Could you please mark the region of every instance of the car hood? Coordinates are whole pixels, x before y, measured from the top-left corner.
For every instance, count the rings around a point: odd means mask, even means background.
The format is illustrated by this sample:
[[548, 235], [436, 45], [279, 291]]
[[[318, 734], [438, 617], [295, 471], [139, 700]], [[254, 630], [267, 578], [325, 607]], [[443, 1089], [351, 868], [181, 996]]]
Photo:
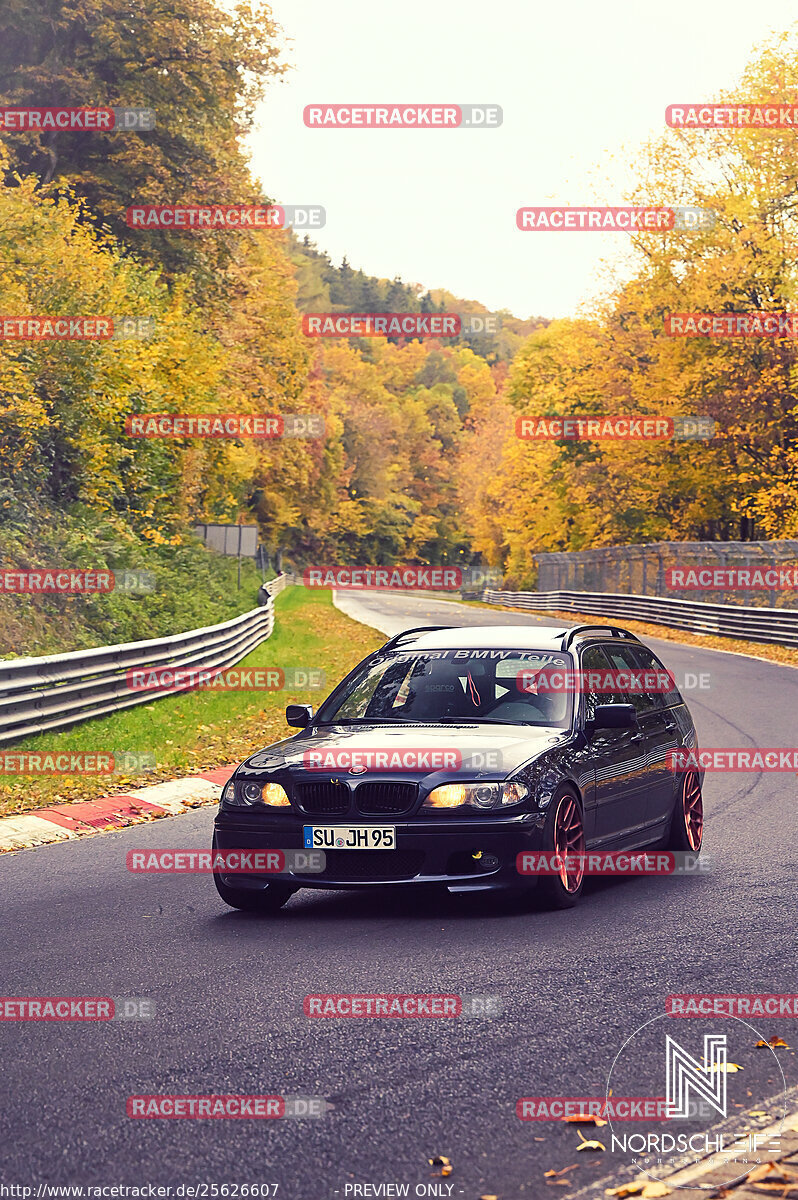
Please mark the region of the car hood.
[[533, 727], [525, 725], [471, 724], [403, 725], [374, 723], [367, 725], [335, 725], [301, 733], [254, 754], [242, 766], [252, 769], [283, 769], [351, 772], [351, 765], [358, 767], [357, 774], [382, 774], [387, 772], [418, 776], [441, 770], [472, 771], [486, 775], [494, 774], [505, 775], [568, 738], [567, 731], [553, 727]]

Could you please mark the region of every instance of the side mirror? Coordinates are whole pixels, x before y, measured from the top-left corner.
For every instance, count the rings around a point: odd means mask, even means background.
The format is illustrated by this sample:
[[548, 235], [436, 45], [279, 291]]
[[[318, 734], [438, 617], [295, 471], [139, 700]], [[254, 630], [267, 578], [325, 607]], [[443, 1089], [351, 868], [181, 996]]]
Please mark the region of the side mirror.
[[638, 724], [636, 708], [631, 704], [601, 704], [596, 707], [593, 717], [588, 723], [590, 729], [609, 729], [630, 728]]
[[293, 727], [302, 728], [307, 727], [310, 723], [314, 714], [314, 710], [311, 706], [293, 704], [286, 706], [286, 720], [288, 725]]

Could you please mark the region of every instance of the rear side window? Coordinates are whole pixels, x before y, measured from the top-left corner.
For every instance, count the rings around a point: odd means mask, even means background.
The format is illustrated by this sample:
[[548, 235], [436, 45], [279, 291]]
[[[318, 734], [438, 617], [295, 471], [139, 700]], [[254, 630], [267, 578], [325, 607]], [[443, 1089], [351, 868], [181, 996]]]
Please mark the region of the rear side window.
[[[614, 670], [617, 674], [619, 682], [629, 680], [626, 700], [634, 706], [640, 716], [664, 707], [664, 696], [655, 689], [659, 685], [655, 679], [648, 679], [648, 671], [643, 671], [641, 662], [637, 659], [637, 646], [608, 644], [604, 647]], [[645, 690], [649, 686], [653, 687], [651, 691]], [[665, 670], [659, 665], [660, 672]]]
[[636, 658], [647, 674], [653, 673], [656, 688], [665, 706], [670, 707], [683, 703], [683, 699], [677, 688], [672, 675], [649, 649], [643, 646], [630, 647], [633, 651]]

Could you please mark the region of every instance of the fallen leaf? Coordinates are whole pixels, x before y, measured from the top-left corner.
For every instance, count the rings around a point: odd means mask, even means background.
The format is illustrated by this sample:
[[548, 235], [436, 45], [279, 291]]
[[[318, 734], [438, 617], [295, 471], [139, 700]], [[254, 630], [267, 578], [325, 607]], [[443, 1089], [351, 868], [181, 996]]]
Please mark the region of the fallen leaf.
[[729, 1062], [724, 1063], [726, 1064], [715, 1064], [711, 1066], [705, 1065], [701, 1069], [709, 1073], [720, 1071], [726, 1073], [733, 1073], [745, 1069], [738, 1064]]
[[605, 1151], [606, 1147], [601, 1142], [594, 1140], [586, 1140], [580, 1129], [577, 1129], [577, 1133], [582, 1140], [580, 1145], [577, 1146], [577, 1151]]
[[622, 1200], [626, 1197], [633, 1196], [639, 1196], [645, 1198], [663, 1197], [671, 1194], [673, 1190], [669, 1188], [663, 1182], [644, 1177], [613, 1189], [606, 1189], [604, 1194], [615, 1196]]
[[577, 1114], [562, 1118], [565, 1123], [589, 1124], [598, 1127], [605, 1126], [608, 1122], [600, 1117], [590, 1114]]
[[791, 1192], [798, 1191], [798, 1173], [784, 1166], [771, 1161], [754, 1168], [745, 1177], [746, 1182], [751, 1183], [756, 1190], [773, 1191], [779, 1190], [785, 1197]]
[[775, 1035], [766, 1041], [760, 1040], [755, 1044], [757, 1048], [790, 1048], [786, 1042], [780, 1037]]
[[643, 1180], [628, 1183], [615, 1188], [605, 1189], [605, 1195], [615, 1196], [622, 1200], [627, 1197], [637, 1195], [641, 1192], [645, 1182]]
[[556, 1177], [564, 1174], [572, 1169], [578, 1167], [577, 1163], [569, 1165], [569, 1166], [558, 1171], [552, 1169], [544, 1172], [544, 1177]]
[[752, 1110], [747, 1115], [757, 1118], [766, 1117], [769, 1115], [763, 1110]]

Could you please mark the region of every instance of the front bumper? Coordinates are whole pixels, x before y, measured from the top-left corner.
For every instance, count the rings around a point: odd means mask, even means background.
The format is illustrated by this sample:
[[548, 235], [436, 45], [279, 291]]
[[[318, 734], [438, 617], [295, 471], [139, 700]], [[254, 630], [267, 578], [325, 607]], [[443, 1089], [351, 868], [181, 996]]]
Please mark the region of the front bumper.
[[[430, 817], [362, 822], [396, 827], [396, 850], [327, 850], [325, 871], [306, 875], [291, 873], [262, 875], [220, 874], [222, 881], [230, 887], [259, 890], [268, 887], [269, 882], [286, 883], [297, 888], [339, 889], [382, 886], [443, 885], [454, 891], [498, 890], [533, 885], [535, 880], [516, 872], [516, 857], [519, 852], [541, 849], [544, 814], [535, 812], [503, 817], [475, 819]], [[221, 809], [214, 824], [214, 847], [223, 850], [304, 849], [303, 830], [304, 825], [354, 824], [347, 818], [275, 817], [246, 810], [239, 813]]]

